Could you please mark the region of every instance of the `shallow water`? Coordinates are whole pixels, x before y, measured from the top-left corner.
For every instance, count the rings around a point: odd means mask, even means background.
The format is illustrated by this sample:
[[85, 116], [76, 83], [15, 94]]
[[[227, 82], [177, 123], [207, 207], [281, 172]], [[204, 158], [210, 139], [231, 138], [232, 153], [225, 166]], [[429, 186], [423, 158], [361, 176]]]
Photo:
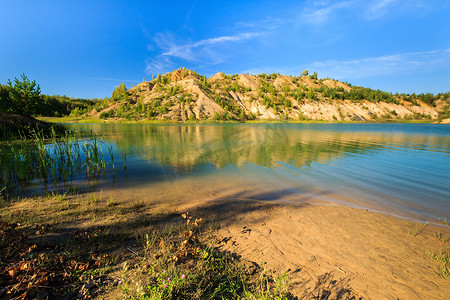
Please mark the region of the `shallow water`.
[[[318, 203], [336, 203], [382, 211], [397, 215], [422, 219], [442, 217], [450, 218], [450, 126], [429, 124], [202, 124], [180, 125], [118, 124], [95, 124], [91, 125], [75, 125], [75, 128], [89, 129], [104, 139], [103, 150], [106, 158], [109, 145], [113, 145], [119, 171], [114, 175], [105, 175], [98, 183], [98, 188], [112, 192], [119, 197], [151, 203], [182, 203], [234, 198], [257, 199], [261, 200]], [[119, 158], [126, 154], [126, 170], [123, 169]]]

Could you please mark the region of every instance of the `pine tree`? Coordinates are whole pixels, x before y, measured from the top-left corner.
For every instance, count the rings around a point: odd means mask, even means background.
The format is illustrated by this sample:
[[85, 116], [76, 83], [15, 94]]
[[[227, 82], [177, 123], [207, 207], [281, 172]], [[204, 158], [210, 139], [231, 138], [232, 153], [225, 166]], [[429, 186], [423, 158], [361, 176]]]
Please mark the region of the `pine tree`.
[[12, 112], [28, 116], [30, 116], [37, 113], [40, 105], [42, 105], [42, 99], [40, 95], [40, 86], [34, 81], [30, 81], [25, 74], [21, 74], [21, 80], [15, 78], [13, 84], [9, 79], [7, 83], [10, 89], [9, 93], [9, 97], [11, 101], [12, 107]]

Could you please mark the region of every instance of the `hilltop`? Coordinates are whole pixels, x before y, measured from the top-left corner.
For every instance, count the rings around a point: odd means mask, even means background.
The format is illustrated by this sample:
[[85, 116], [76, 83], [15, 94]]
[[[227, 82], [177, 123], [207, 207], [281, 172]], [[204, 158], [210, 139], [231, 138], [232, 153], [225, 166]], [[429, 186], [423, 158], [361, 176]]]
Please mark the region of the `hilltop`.
[[163, 120], [184, 122], [190, 120], [240, 120], [304, 120], [345, 121], [364, 121], [382, 119], [435, 119], [448, 117], [449, 93], [435, 95], [429, 94], [414, 95], [396, 94], [355, 86], [332, 79], [318, 79], [316, 73], [310, 76], [305, 75], [296, 77], [277, 74], [241, 75], [229, 75], [218, 73], [209, 78], [184, 68], [158, 76], [150, 81], [146, 81], [127, 89], [123, 83], [115, 89], [111, 98], [99, 101], [88, 111], [84, 112], [84, 116], [109, 120], [117, 119], [134, 120]]

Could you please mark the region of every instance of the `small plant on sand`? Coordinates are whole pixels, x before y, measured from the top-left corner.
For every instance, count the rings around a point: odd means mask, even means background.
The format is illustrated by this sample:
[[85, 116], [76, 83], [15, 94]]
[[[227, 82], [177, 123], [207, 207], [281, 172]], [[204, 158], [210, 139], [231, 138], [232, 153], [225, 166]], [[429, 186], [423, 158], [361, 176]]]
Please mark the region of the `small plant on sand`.
[[445, 226], [449, 227], [450, 225], [447, 219], [444, 217], [445, 218], [440, 219], [442, 218], [438, 218], [438, 221], [442, 222]]
[[419, 228], [418, 224], [415, 224], [415, 226], [410, 232], [410, 234], [414, 236], [414, 237], [421, 233], [428, 225], [428, 221], [424, 221], [426, 222], [421, 226]]
[[440, 251], [436, 253], [432, 251], [428, 251], [427, 254], [431, 259], [436, 261], [439, 265], [438, 270], [438, 275], [444, 278], [446, 278], [450, 277], [450, 255], [448, 251], [445, 247], [442, 247]]
[[106, 201], [107, 202], [107, 206], [112, 207], [117, 206], [119, 204], [117, 200], [113, 197], [109, 197]]
[[442, 232], [436, 232], [432, 235], [438, 240], [444, 242], [449, 242], [449, 238], [450, 238], [449, 236], [444, 236]]

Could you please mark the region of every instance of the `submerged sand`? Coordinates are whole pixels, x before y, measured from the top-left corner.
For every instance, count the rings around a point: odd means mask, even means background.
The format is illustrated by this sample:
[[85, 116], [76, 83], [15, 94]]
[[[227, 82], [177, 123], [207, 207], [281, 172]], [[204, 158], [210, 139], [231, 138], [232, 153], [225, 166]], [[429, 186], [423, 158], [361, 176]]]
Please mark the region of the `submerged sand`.
[[302, 299], [310, 299], [327, 295], [329, 299], [352, 297], [368, 299], [447, 299], [450, 294], [449, 279], [440, 276], [439, 262], [432, 258], [432, 253], [439, 253], [443, 250], [449, 253], [449, 244], [450, 230], [448, 226], [425, 225], [380, 213], [342, 206], [324, 205], [290, 205], [248, 200], [214, 201], [191, 210], [193, 213], [212, 218], [220, 225], [217, 238], [221, 249], [235, 252], [245, 260], [274, 269], [279, 272], [287, 272], [291, 280], [293, 294]]

